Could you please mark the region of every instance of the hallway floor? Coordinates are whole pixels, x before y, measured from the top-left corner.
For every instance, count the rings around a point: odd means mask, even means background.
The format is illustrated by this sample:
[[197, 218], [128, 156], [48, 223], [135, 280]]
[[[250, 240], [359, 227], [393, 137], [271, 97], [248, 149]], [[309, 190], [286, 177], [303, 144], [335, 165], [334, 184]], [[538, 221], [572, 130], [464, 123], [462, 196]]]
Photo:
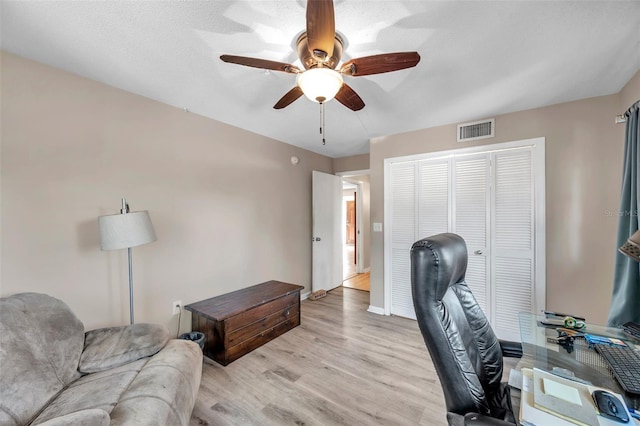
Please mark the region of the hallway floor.
[[365, 272], [367, 273], [358, 274], [342, 282], [344, 287], [370, 292], [370, 272]]

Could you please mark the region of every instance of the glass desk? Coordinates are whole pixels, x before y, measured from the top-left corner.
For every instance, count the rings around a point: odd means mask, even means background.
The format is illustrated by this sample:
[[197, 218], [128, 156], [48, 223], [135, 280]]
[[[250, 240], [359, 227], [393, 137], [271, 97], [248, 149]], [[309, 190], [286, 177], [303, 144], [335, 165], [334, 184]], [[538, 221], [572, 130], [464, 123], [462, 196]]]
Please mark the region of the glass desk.
[[[627, 393], [623, 390], [610, 372], [605, 362], [599, 354], [589, 346], [585, 339], [580, 337], [574, 338], [572, 345], [561, 345], [555, 342], [558, 335], [555, 327], [545, 327], [540, 322], [546, 317], [527, 313], [520, 313], [519, 319], [523, 349], [523, 356], [515, 369], [536, 367], [548, 371], [563, 369], [560, 373], [572, 372], [577, 378], [591, 382], [593, 385], [609, 389], [624, 396], [627, 405], [635, 410], [640, 412], [640, 395]], [[615, 338], [622, 340], [628, 344], [635, 345], [636, 350], [640, 349], [640, 341], [625, 333], [620, 329], [604, 327], [586, 323], [586, 327], [578, 331], [591, 334]]]

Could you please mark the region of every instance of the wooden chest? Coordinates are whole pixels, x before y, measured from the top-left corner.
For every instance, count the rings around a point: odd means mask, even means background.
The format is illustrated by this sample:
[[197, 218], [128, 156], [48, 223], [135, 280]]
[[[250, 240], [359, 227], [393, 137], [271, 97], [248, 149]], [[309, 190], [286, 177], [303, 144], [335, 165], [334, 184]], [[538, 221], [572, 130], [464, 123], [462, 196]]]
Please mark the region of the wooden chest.
[[305, 287], [276, 281], [267, 282], [201, 301], [185, 306], [185, 309], [192, 312], [192, 330], [205, 333], [204, 355], [223, 365], [226, 365], [300, 324], [300, 291]]

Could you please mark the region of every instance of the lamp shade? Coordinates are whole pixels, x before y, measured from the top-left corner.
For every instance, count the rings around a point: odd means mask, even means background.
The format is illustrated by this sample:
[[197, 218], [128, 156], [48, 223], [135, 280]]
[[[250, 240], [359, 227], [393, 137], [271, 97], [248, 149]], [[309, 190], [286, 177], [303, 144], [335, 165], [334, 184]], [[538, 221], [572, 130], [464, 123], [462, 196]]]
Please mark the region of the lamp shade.
[[634, 233], [627, 241], [623, 246], [619, 248], [619, 251], [624, 254], [636, 261], [640, 263], [640, 230]]
[[99, 216], [100, 246], [101, 250], [115, 250], [139, 246], [156, 241], [156, 236], [148, 211], [141, 211], [103, 216]]
[[312, 68], [298, 75], [297, 79], [297, 83], [307, 98], [315, 102], [323, 103], [334, 98], [342, 86], [343, 82], [342, 76], [337, 72], [328, 68]]

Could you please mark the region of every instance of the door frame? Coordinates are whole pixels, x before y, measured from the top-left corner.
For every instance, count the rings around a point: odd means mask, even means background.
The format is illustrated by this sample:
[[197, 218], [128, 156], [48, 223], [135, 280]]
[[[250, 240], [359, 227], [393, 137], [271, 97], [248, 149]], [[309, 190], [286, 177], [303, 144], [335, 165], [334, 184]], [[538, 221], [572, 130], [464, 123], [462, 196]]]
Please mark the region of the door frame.
[[447, 157], [463, 154], [472, 154], [531, 146], [534, 172], [534, 195], [535, 199], [534, 210], [535, 218], [534, 225], [535, 231], [534, 250], [535, 256], [534, 279], [533, 310], [537, 312], [546, 308], [546, 236], [545, 180], [545, 137], [538, 137], [529, 139], [439, 151], [389, 158], [384, 159], [384, 214], [383, 255], [384, 315], [391, 315], [391, 305], [391, 192], [390, 181], [391, 165], [395, 163], [410, 162]]

